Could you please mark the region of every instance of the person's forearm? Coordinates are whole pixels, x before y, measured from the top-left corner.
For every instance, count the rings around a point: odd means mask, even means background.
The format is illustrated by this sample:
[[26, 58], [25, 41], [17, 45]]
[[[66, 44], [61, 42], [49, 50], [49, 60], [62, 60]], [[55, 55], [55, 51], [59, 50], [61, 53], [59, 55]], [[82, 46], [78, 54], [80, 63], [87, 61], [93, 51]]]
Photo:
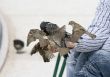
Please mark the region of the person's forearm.
[[[94, 32], [92, 32], [96, 34], [96, 38], [95, 39], [91, 39], [88, 35], [84, 35], [84, 36], [82, 36], [82, 39], [79, 40], [79, 42], [75, 48], [73, 48], [76, 52], [89, 52], [100, 49], [103, 45], [105, 41], [106, 41], [108, 38], [109, 37], [109, 33], [110, 31], [108, 29], [104, 28], [103, 29], [94, 29]], [[96, 31], [97, 31], [97, 32]], [[95, 32], [96, 32], [96, 33]]]
[[110, 25], [110, 5], [109, 7], [110, 3], [109, 5], [105, 3], [110, 2], [110, 0], [102, 0], [104, 1], [101, 0], [101, 2], [97, 9], [96, 14], [96, 15], [93, 20], [93, 22], [92, 22], [90, 27], [89, 27], [88, 31], [96, 35], [96, 38], [93, 40], [90, 39], [84, 36], [83, 39], [79, 39], [82, 41], [79, 41], [79, 42], [75, 48], [74, 47], [74, 51], [81, 52], [89, 52], [100, 49], [103, 45], [104, 43], [110, 35], [109, 36], [110, 32], [110, 29], [109, 31]]

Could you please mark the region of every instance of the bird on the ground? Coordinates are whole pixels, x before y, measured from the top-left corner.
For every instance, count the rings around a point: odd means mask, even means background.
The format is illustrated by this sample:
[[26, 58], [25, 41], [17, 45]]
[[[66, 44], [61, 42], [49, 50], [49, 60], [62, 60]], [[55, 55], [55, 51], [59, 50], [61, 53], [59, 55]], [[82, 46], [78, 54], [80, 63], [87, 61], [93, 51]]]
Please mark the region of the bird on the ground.
[[25, 52], [21, 51], [24, 47], [24, 42], [23, 41], [18, 39], [14, 39], [13, 42], [14, 47], [17, 51], [17, 53], [20, 53], [18, 54], [23, 53]]

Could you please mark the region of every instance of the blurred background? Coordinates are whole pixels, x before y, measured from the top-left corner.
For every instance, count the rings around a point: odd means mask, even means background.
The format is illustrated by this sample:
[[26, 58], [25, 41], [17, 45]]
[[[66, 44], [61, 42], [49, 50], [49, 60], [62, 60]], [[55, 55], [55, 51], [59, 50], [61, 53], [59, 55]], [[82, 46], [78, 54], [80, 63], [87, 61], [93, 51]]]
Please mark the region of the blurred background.
[[[77, 22], [86, 28], [90, 25], [95, 14], [95, 11], [97, 6], [99, 2], [99, 0], [59, 0], [0, 0], [0, 12], [3, 16], [6, 22], [8, 28], [9, 40], [9, 49], [6, 61], [2, 70], [0, 73], [0, 77], [52, 77], [53, 72], [54, 70], [55, 62], [57, 57], [57, 53], [54, 55], [56, 55], [54, 59], [50, 60], [52, 61], [48, 63], [44, 63], [41, 57], [38, 53], [32, 56], [30, 56], [30, 52], [32, 47], [34, 46], [36, 42], [35, 42], [28, 47], [26, 47], [27, 33], [28, 35], [29, 30], [33, 28], [38, 28], [39, 30], [39, 26], [42, 21], [49, 21], [58, 24], [58, 26], [60, 26], [67, 25], [70, 20], [73, 20]], [[25, 50], [25, 54], [16, 54], [16, 50], [13, 47], [13, 39], [19, 39], [25, 42], [25, 46], [23, 50], [24, 52]], [[65, 69], [63, 77], [66, 77], [66, 71]], [[71, 27], [67, 27], [67, 31], [69, 31]], [[63, 58], [62, 59], [63, 61]]]

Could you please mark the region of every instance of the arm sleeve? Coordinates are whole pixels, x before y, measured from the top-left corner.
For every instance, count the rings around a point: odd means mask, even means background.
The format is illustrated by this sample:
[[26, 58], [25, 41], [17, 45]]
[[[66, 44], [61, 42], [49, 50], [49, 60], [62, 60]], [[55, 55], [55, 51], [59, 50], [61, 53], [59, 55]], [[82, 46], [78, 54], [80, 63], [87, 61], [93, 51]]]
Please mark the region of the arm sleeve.
[[108, 5], [109, 7], [110, 5], [110, 0], [100, 0], [101, 3], [104, 3]]
[[94, 19], [93, 20], [91, 26], [94, 26], [100, 28], [105, 27], [106, 28], [110, 28], [110, 0], [101, 0], [99, 6], [97, 8]]
[[[96, 37], [93, 41], [88, 35], [83, 35], [81, 40], [80, 38], [78, 45], [77, 43], [77, 46], [72, 50], [75, 50], [77, 52], [89, 52], [100, 49], [108, 38], [109, 36], [108, 32], [109, 34], [109, 30], [105, 29], [104, 31], [104, 28], [97, 31], [99, 32], [96, 33]], [[94, 28], [94, 30], [95, 30], [95, 29]]]
[[97, 9], [95, 18], [94, 18], [92, 23], [89, 28], [88, 31], [96, 35], [96, 37], [93, 41], [88, 35], [84, 34], [82, 37], [82, 39], [79, 39], [78, 43], [76, 47], [72, 49], [72, 51], [81, 52], [90, 52], [95, 50], [99, 50], [103, 45], [106, 40], [107, 40], [110, 35], [110, 7], [108, 7], [108, 5], [103, 2], [101, 2]]

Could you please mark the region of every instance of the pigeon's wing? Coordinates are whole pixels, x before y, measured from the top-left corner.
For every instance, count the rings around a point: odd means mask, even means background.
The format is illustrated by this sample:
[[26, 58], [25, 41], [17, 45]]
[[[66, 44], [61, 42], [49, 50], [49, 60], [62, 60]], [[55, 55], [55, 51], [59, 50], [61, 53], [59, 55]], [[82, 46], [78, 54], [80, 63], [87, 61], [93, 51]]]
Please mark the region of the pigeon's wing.
[[42, 57], [44, 61], [45, 62], [49, 62], [50, 60], [46, 55], [45, 49], [44, 51], [41, 47], [41, 49], [39, 49], [39, 52]]
[[50, 62], [50, 58], [49, 60], [44, 54], [42, 57], [44, 62]]
[[60, 47], [61, 41], [65, 36], [65, 25], [63, 26], [56, 31], [52, 36], [53, 41], [56, 42]]
[[37, 52], [39, 52], [42, 57], [44, 62], [49, 62], [50, 61], [46, 56], [45, 58], [45, 53], [40, 46], [40, 45], [39, 41], [32, 49], [31, 53], [30, 54], [32, 55], [36, 53]]
[[48, 37], [46, 36], [44, 36], [40, 38], [39, 37], [40, 47], [44, 48], [42, 47], [48, 46], [49, 42]]
[[49, 58], [47, 59], [52, 59], [54, 57], [54, 53], [53, 55], [52, 51], [48, 50], [49, 51], [45, 51], [45, 57]]
[[43, 47], [47, 45], [48, 44], [48, 40], [47, 39], [49, 38], [46, 37], [46, 33], [41, 30], [37, 29], [31, 29], [29, 33], [28, 32], [27, 42], [27, 46], [32, 42], [36, 40], [37, 39], [39, 39], [40, 46]]
[[74, 30], [75, 29], [74, 31], [80, 30], [79, 31], [80, 36], [84, 34], [85, 33], [86, 34], [93, 39], [97, 38], [96, 37], [96, 35], [92, 34], [85, 29], [84, 27], [77, 23], [76, 22], [75, 26]]
[[32, 55], [39, 51], [40, 45], [39, 41], [32, 49], [31, 53], [30, 54]]
[[85, 30], [81, 29], [76, 29], [75, 31], [74, 29], [71, 37], [71, 41], [73, 42], [77, 42], [80, 37], [85, 33]]
[[70, 25], [71, 25], [73, 29], [72, 30], [72, 34], [70, 40], [73, 42], [77, 42], [80, 37], [86, 32], [84, 28], [79, 24], [74, 21], [70, 21], [69, 24]]
[[72, 37], [70, 38], [73, 38], [72, 41], [75, 42], [80, 38], [80, 35], [81, 37], [84, 33], [91, 37], [92, 39], [96, 38], [96, 35], [90, 33], [82, 26], [74, 21], [70, 21], [69, 24], [70, 25], [73, 27], [72, 33]]
[[54, 55], [50, 50], [49, 52], [48, 48], [43, 48], [43, 50], [40, 46], [39, 52], [40, 54], [43, 58], [44, 62], [49, 62], [51, 58], [52, 59], [54, 56]]
[[84, 28], [80, 25], [76, 23], [76, 24], [73, 29], [72, 34], [72, 39], [73, 37], [72, 41], [77, 42], [80, 37], [84, 34], [86, 34], [92, 38], [92, 39], [96, 38], [96, 35], [90, 33]]
[[[32, 42], [37, 40], [35, 39], [39, 39], [40, 36], [41, 38], [43, 34], [41, 34], [41, 30], [37, 29], [31, 29], [28, 34], [27, 39], [27, 46]], [[45, 33], [44, 34], [45, 36]]]

